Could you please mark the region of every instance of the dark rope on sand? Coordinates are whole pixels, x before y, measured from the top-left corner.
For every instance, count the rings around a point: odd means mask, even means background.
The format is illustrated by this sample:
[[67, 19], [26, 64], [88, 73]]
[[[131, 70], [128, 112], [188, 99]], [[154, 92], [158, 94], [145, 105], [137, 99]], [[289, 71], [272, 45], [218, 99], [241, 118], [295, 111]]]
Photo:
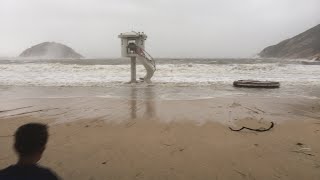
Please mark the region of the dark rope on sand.
[[274, 123], [272, 121], [270, 127], [266, 129], [267, 128], [262, 128], [256, 129], [250, 128], [243, 126], [242, 128], [238, 129], [234, 129], [230, 127], [228, 128], [232, 131], [240, 131], [244, 129], [245, 129], [253, 131], [262, 132], [268, 131], [274, 127]]

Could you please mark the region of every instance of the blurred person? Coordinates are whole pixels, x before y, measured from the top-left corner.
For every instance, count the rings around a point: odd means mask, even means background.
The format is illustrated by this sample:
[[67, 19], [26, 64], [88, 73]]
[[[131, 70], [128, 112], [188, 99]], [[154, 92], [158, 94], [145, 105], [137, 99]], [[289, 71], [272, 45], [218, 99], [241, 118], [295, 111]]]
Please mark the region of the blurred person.
[[48, 134], [48, 126], [44, 124], [36, 123], [28, 123], [19, 127], [14, 136], [15, 140], [14, 144], [14, 148], [18, 156], [18, 162], [14, 165], [12, 165], [0, 171], [0, 180], [59, 180], [58, 176], [54, 172], [47, 168], [39, 166], [37, 163], [41, 158], [46, 147], [49, 135]]

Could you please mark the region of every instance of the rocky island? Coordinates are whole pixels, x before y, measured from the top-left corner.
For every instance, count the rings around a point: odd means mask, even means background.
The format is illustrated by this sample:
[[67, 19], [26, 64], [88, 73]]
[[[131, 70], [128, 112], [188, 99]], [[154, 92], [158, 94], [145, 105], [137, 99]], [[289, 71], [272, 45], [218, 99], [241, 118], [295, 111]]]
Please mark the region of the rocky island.
[[292, 38], [283, 41], [278, 44], [265, 48], [262, 52], [259, 53], [260, 57], [273, 58], [278, 58], [299, 59], [309, 59], [320, 60], [320, 24], [316, 26]]
[[60, 43], [52, 42], [44, 42], [39, 44], [38, 44], [27, 49], [20, 54], [19, 57], [36, 58], [48, 58], [71, 59], [83, 58], [83, 56], [76, 52], [71, 48], [67, 46]]

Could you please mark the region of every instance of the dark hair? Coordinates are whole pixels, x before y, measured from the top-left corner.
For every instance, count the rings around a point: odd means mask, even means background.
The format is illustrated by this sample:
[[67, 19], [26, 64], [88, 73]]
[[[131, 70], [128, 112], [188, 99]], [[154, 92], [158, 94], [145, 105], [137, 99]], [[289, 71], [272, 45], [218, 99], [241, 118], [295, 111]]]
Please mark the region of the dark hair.
[[17, 131], [15, 133], [15, 142], [14, 147], [17, 153], [21, 156], [27, 156], [32, 155], [35, 153], [39, 152], [44, 149], [46, 144], [48, 140], [48, 129], [47, 125], [39, 123], [29, 123], [19, 127]]

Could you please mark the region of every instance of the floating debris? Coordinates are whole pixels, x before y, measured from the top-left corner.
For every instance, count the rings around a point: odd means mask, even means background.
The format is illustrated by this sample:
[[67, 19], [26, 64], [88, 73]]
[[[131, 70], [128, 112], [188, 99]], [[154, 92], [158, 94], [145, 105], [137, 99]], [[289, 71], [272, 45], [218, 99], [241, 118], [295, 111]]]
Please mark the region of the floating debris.
[[279, 82], [271, 81], [265, 81], [249, 80], [238, 80], [233, 82], [233, 86], [238, 87], [256, 88], [278, 88], [280, 87], [280, 83]]

